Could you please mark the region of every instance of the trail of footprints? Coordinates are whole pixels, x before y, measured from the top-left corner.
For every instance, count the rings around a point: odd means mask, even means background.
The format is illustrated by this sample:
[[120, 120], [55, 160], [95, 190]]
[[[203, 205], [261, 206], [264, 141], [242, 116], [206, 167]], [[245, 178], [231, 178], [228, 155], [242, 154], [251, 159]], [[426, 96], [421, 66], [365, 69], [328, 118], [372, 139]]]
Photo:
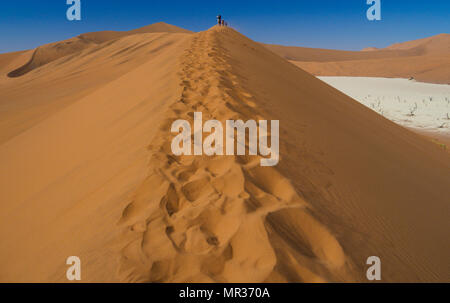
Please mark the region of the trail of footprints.
[[[253, 97], [241, 89], [227, 62], [227, 52], [220, 47], [220, 42], [212, 31], [196, 34], [182, 59], [180, 76], [183, 92], [179, 101], [172, 106], [160, 128], [159, 134], [149, 147], [151, 154], [149, 175], [135, 192], [119, 223], [124, 229], [119, 271], [120, 279], [130, 282], [264, 282], [277, 264], [277, 258], [269, 240], [264, 224], [267, 214], [288, 208], [302, 209], [308, 206], [296, 193], [289, 181], [274, 168], [259, 167], [259, 157], [235, 156], [198, 157], [189, 156], [173, 157], [170, 147], [173, 136], [170, 132], [171, 123], [179, 118], [193, 122], [193, 112], [202, 111], [204, 120], [211, 119], [223, 120], [230, 119], [258, 119], [255, 113]], [[342, 250], [336, 240], [320, 225], [319, 229], [330, 240], [318, 247], [311, 246], [316, 255], [332, 266], [340, 267], [345, 260], [343, 252], [340, 260], [327, 260], [326, 254], [319, 253], [325, 249]], [[316, 232], [309, 235], [305, 226], [306, 238], [321, 235]], [[308, 218], [308, 226], [320, 223]], [[235, 108], [242, 109], [236, 113]]]

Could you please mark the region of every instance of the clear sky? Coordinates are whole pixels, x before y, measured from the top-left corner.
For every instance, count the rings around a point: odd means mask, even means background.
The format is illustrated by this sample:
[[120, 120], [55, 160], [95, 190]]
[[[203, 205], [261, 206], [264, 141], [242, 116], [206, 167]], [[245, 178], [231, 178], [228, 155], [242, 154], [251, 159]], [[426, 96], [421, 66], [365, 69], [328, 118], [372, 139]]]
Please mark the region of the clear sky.
[[82, 0], [82, 20], [69, 22], [66, 18], [67, 0], [2, 0], [0, 4], [0, 53], [33, 48], [40, 45], [69, 38], [85, 32], [105, 30], [127, 30], [162, 21], [195, 31], [205, 30], [214, 25], [216, 15], [220, 13], [233, 27], [254, 40], [267, 43], [336, 49], [357, 50], [370, 46], [385, 47], [391, 44], [450, 32], [450, 0], [381, 0], [382, 8], [382, 21], [367, 21], [366, 12], [369, 7], [364, 0], [241, 0], [237, 1], [197, 0], [186, 1], [169, 0]]

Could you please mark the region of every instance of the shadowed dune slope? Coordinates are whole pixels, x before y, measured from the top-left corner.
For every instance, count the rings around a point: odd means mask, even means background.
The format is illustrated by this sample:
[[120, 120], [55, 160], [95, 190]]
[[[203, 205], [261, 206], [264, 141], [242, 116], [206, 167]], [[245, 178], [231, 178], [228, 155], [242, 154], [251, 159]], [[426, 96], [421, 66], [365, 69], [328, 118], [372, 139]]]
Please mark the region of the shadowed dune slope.
[[[381, 257], [383, 282], [448, 281], [449, 236], [450, 155], [422, 137], [392, 123], [232, 29], [215, 27], [197, 34], [131, 35], [95, 51], [85, 50], [66, 62], [63, 58], [18, 78], [4, 80], [3, 85], [10, 90], [10, 101], [17, 97], [14, 88], [24, 86], [29, 98], [33, 98], [45, 79], [85, 91], [61, 108], [0, 145], [0, 242], [0, 281], [65, 281], [65, 258], [74, 255], [82, 258], [84, 282], [294, 282], [365, 281], [366, 261], [369, 256]], [[280, 120], [281, 161], [277, 167], [260, 167], [260, 156], [174, 156], [171, 152], [171, 123], [178, 119], [193, 121], [193, 112], [203, 112], [203, 119]], [[83, 82], [86, 77], [101, 77], [120, 68], [124, 70], [107, 82], [96, 82], [89, 87]], [[47, 93], [59, 94], [57, 86], [47, 84]], [[56, 106], [42, 100], [50, 108]]]
[[70, 39], [45, 45], [37, 48], [34, 52], [29, 62], [22, 66], [8, 73], [8, 77], [19, 77], [35, 69], [55, 60], [91, 47], [95, 47], [99, 44], [112, 40], [121, 38], [130, 35], [148, 33], [191, 33], [193, 32], [162, 22], [160, 22], [134, 30], [122, 32], [116, 31], [106, 31], [89, 33], [83, 34], [77, 37]]
[[367, 48], [362, 51], [343, 51], [296, 47], [290, 47], [275, 45], [265, 45], [267, 48], [305, 70], [317, 76], [371, 76], [369, 77], [408, 78], [413, 77], [420, 81], [426, 82], [450, 84], [450, 34], [441, 34], [433, 37], [395, 44], [384, 49]]

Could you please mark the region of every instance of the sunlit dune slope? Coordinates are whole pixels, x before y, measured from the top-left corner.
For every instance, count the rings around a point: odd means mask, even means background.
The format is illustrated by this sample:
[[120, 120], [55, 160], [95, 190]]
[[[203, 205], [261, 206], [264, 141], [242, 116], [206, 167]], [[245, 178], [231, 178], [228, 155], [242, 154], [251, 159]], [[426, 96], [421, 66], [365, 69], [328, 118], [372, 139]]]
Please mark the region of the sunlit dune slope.
[[118, 39], [130, 35], [148, 33], [193, 33], [189, 31], [166, 23], [161, 22], [134, 30], [121, 32], [115, 31], [109, 31], [86, 33], [74, 38], [59, 42], [48, 44], [37, 48], [28, 63], [12, 71], [7, 75], [10, 77], [19, 77], [35, 69], [65, 56], [79, 52], [83, 50], [111, 40]]
[[[258, 44], [231, 29], [215, 27], [199, 34], [142, 34], [126, 36], [54, 61], [17, 78], [2, 78], [0, 100], [5, 120], [11, 114], [14, 118], [0, 127], [5, 139], [0, 146], [0, 242], [0, 281], [65, 281], [65, 261], [68, 256], [80, 256], [83, 265], [82, 282], [342, 282], [365, 281], [366, 261], [369, 256], [381, 257], [383, 282], [448, 281], [449, 236], [450, 155], [432, 143], [385, 119]], [[171, 123], [180, 118], [193, 122], [193, 112], [203, 112], [203, 119], [280, 120], [281, 161], [277, 167], [260, 167], [260, 156], [174, 156], [171, 151]], [[36, 103], [35, 123], [25, 125], [27, 109]], [[7, 131], [20, 123], [21, 130]]]
[[185, 34], [154, 33], [154, 34], [136, 34], [98, 44], [93, 44], [89, 48], [75, 52], [58, 59], [53, 58], [51, 62], [23, 76], [15, 78], [10, 78], [6, 76], [9, 71], [25, 64], [32, 51], [27, 51], [3, 69], [1, 67], [0, 84], [2, 88], [0, 92], [0, 143], [5, 141], [22, 132], [64, 107], [135, 68], [149, 60], [154, 53], [160, 52], [167, 47], [172, 45], [180, 36], [184, 38]]
[[2, 137], [6, 139], [0, 146], [0, 202], [1, 268], [0, 281], [65, 281], [65, 260], [70, 255], [78, 255], [83, 261], [83, 281], [118, 281], [115, 275], [117, 256], [114, 243], [119, 229], [116, 224], [125, 205], [127, 193], [133, 190], [141, 181], [147, 170], [148, 156], [147, 147], [160, 121], [160, 117], [166, 107], [181, 93], [176, 76], [177, 58], [182, 52], [189, 35], [181, 34], [142, 34], [131, 36], [84, 51], [72, 57], [62, 58], [18, 78], [8, 78], [3, 83], [0, 97]]
[[2, 73], [3, 74], [5, 69], [8, 68], [8, 67], [11, 63], [12, 62], [25, 53], [27, 52], [25, 51], [18, 51], [20, 52], [16, 52], [0, 54], [0, 70]]
[[422, 49], [423, 53], [428, 54], [450, 54], [450, 34], [441, 34], [438, 35], [422, 39], [415, 40], [401, 43], [397, 43], [390, 46], [385, 49], [387, 50], [405, 50], [418, 49]]
[[95, 32], [82, 34], [78, 37], [81, 39], [96, 43], [102, 43], [114, 39], [120, 38], [129, 35], [147, 33], [181, 33], [188, 34], [192, 33], [191, 31], [169, 24], [162, 22], [157, 23], [146, 26], [136, 29], [128, 31], [107, 31]]

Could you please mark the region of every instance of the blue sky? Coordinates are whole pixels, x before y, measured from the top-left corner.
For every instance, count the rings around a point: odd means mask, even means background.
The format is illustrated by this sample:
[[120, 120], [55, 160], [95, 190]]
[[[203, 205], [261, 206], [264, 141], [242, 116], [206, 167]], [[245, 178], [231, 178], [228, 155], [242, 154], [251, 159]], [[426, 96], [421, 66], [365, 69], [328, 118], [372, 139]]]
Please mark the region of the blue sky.
[[238, 30], [254, 40], [267, 43], [336, 49], [357, 50], [370, 46], [385, 47], [394, 43], [427, 37], [441, 33], [449, 33], [450, 25], [450, 0], [382, 0], [382, 20], [369, 22], [366, 17], [368, 6], [365, 0], [298, 0], [294, 1], [272, 0], [208, 1], [200, 0], [196, 1], [118, 0], [82, 0], [82, 21], [67, 21], [66, 16], [67, 5], [65, 0], [2, 0], [0, 6], [0, 53], [33, 48], [40, 45], [69, 38], [85, 32], [105, 30], [127, 30], [162, 21], [196, 31], [206, 30], [215, 24], [215, 16], [220, 13]]

